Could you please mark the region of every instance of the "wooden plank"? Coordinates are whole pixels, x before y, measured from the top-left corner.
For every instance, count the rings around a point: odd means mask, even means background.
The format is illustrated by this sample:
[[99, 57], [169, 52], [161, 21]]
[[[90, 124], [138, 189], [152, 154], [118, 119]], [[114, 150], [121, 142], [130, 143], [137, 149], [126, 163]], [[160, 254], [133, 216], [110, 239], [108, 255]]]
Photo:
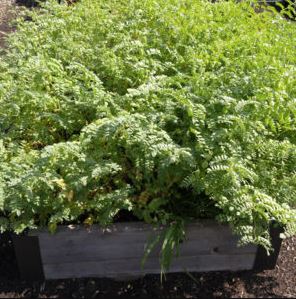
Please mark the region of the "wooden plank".
[[[116, 258], [127, 257], [142, 257], [148, 239], [151, 235], [151, 230], [146, 230], [142, 231], [139, 229], [133, 230], [133, 225], [131, 228], [124, 226], [125, 230], [112, 230], [112, 233], [106, 233], [99, 230], [93, 230], [90, 232], [85, 229], [80, 229], [74, 232], [68, 232], [66, 237], [65, 232], [52, 235], [45, 233], [40, 234], [39, 238], [42, 250], [42, 256], [45, 263], [55, 262], [56, 259], [62, 259], [66, 262], [73, 260], [77, 260], [90, 261], [94, 259]], [[253, 247], [237, 248], [237, 238], [232, 235], [230, 229], [224, 226], [217, 225], [213, 227], [202, 227], [199, 225], [191, 225], [187, 230], [187, 240], [181, 245], [182, 255], [187, 256], [193, 252], [198, 253], [209, 253], [214, 250], [221, 252], [226, 252], [235, 254], [244, 253], [254, 253], [257, 248]], [[159, 251], [155, 250], [152, 255], [157, 256]], [[148, 226], [144, 225], [145, 229]]]
[[[48, 279], [73, 278], [86, 277], [111, 277], [119, 279], [126, 276], [133, 275], [143, 275], [147, 273], [160, 273], [159, 260], [156, 258], [148, 259], [143, 271], [140, 267], [140, 259], [131, 258], [131, 259], [114, 260], [97, 262], [96, 261], [88, 262], [82, 262], [55, 264], [44, 264], [44, 270], [45, 274]], [[180, 272], [185, 271], [194, 272], [215, 271], [226, 270], [235, 271], [252, 269], [255, 257], [255, 254], [246, 254], [242, 255], [209, 255], [189, 257], [181, 257], [174, 261], [170, 269], [170, 272]]]
[[[142, 257], [149, 237], [149, 233], [140, 234], [127, 232], [128, 233], [116, 233], [112, 234], [106, 239], [99, 234], [93, 235], [90, 240], [90, 236], [86, 234], [79, 237], [75, 236], [71, 236], [62, 239], [56, 235], [40, 235], [39, 240], [42, 250], [42, 258], [44, 263], [54, 263], [57, 261], [65, 262], [76, 261], [95, 261], [115, 259]], [[229, 230], [222, 234], [218, 230], [219, 236], [217, 236], [217, 232], [197, 229], [198, 230], [189, 232], [187, 239], [180, 247], [182, 256], [188, 256], [209, 254], [214, 251], [217, 253], [231, 254], [256, 253], [256, 246], [248, 246], [240, 248], [237, 247], [237, 238], [232, 235]], [[151, 256], [159, 256], [159, 247], [151, 253]]]
[[[52, 235], [45, 230], [31, 232], [31, 235], [38, 236], [39, 240], [44, 272], [47, 279], [52, 279], [78, 277], [113, 277], [118, 278], [133, 275], [142, 275], [146, 273], [160, 273], [159, 258], [160, 247], [156, 248], [147, 261], [143, 272], [140, 268], [141, 262], [148, 237], [160, 231], [144, 223], [138, 222], [136, 223], [118, 223], [106, 228], [95, 225], [90, 228], [81, 226], [59, 227], [57, 233]], [[246, 270], [253, 268], [257, 247], [255, 246], [237, 247], [238, 238], [232, 234], [228, 226], [218, 224], [214, 221], [203, 221], [190, 224], [186, 228], [186, 241], [180, 245], [180, 257], [173, 262], [170, 272], [175, 272], [187, 270], [192, 271]]]
[[[58, 261], [64, 262], [79, 261], [92, 261], [113, 260], [125, 258], [143, 258], [145, 244], [134, 244], [129, 246], [117, 243], [109, 246], [99, 247], [93, 247], [86, 244], [82, 249], [81, 246], [64, 248], [59, 251], [59, 247], [54, 251], [42, 249], [42, 259], [44, 263], [55, 263]], [[241, 255], [242, 254], [255, 254], [257, 249], [255, 246], [249, 246], [240, 248], [228, 246], [227, 244], [202, 250], [191, 243], [185, 243], [180, 246], [180, 251], [182, 256], [207, 255], [213, 252], [217, 254]], [[159, 252], [158, 248], [151, 253], [151, 256], [155, 257], [159, 256]]]

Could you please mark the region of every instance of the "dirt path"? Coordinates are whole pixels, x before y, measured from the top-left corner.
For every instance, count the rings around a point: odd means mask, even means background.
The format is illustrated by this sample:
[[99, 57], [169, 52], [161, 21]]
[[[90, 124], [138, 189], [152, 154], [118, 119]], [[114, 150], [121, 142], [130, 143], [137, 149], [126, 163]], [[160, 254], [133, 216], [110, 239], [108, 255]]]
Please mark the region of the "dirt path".
[[10, 19], [11, 21], [12, 15], [12, 9], [14, 9], [14, 0], [0, 0], [0, 47], [3, 47], [5, 44], [5, 38], [7, 34], [8, 33], [12, 31], [13, 29], [9, 24]]

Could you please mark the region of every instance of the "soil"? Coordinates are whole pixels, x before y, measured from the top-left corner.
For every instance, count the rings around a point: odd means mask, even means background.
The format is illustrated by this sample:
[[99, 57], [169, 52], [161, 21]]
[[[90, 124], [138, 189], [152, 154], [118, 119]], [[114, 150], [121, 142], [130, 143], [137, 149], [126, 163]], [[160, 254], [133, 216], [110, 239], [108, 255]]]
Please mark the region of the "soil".
[[[13, 248], [9, 235], [5, 234], [0, 236], [0, 298], [122, 298], [262, 298], [296, 298], [296, 237], [284, 240], [276, 268], [272, 270], [256, 273], [252, 271], [235, 272], [183, 273], [169, 274], [161, 283], [159, 275], [148, 275], [138, 280], [121, 282], [116, 281], [109, 279], [72, 279], [30, 283], [19, 280], [18, 271]], [[13, 0], [0, 0], [0, 47], [5, 46], [5, 35], [14, 29], [7, 22], [14, 14], [8, 12], [14, 5]]]

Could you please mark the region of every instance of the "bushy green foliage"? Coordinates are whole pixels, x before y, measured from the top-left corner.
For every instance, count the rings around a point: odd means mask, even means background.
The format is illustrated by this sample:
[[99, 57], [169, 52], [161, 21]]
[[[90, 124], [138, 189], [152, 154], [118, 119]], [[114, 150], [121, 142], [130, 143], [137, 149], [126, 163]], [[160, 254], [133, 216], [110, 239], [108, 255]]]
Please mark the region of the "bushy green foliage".
[[31, 12], [32, 22], [20, 21], [18, 31], [10, 37], [10, 44], [6, 54], [0, 58], [0, 229], [21, 232], [25, 229], [48, 225], [51, 231], [60, 223], [76, 222], [109, 224], [120, 210], [127, 209], [148, 223], [168, 225], [163, 245], [163, 265], [168, 266], [169, 254], [183, 236], [183, 224], [195, 218], [214, 217], [231, 225], [234, 231], [241, 236], [242, 243], [255, 243], [270, 248], [268, 226], [274, 221], [286, 228], [286, 236], [296, 232], [295, 206], [296, 200], [296, 69], [295, 24], [269, 12], [257, 14], [248, 2], [235, 3], [231, 1], [214, 3], [200, 0], [111, 0], [82, 0], [74, 6], [60, 5], [53, 1], [37, 12]]

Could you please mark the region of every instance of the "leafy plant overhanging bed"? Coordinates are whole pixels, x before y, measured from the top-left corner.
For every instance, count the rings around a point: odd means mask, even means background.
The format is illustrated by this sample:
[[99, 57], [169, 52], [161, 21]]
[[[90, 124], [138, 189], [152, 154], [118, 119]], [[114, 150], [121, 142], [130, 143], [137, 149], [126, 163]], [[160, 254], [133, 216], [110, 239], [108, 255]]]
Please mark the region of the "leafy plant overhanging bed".
[[46, 226], [53, 233], [58, 225], [77, 224], [106, 226], [118, 218], [118, 214], [127, 211], [136, 218], [156, 227], [165, 226], [164, 231], [150, 243], [146, 250], [147, 255], [158, 241], [162, 242], [160, 262], [163, 271], [168, 269], [173, 254], [181, 241], [186, 239], [185, 226], [196, 219], [212, 218], [229, 225], [235, 234], [239, 235], [241, 244], [257, 244], [272, 252], [269, 230], [271, 222], [284, 229], [281, 238], [296, 233], [296, 72], [295, 23], [286, 21], [280, 16], [267, 11], [257, 15], [249, 2], [235, 3], [231, 1], [214, 3], [198, 0], [134, 0], [130, 1], [108, 0], [82, 0], [71, 6], [49, 1], [41, 9], [29, 12], [31, 21], [20, 20], [17, 32], [10, 36], [9, 47], [0, 59], [0, 231], [23, 232]]

